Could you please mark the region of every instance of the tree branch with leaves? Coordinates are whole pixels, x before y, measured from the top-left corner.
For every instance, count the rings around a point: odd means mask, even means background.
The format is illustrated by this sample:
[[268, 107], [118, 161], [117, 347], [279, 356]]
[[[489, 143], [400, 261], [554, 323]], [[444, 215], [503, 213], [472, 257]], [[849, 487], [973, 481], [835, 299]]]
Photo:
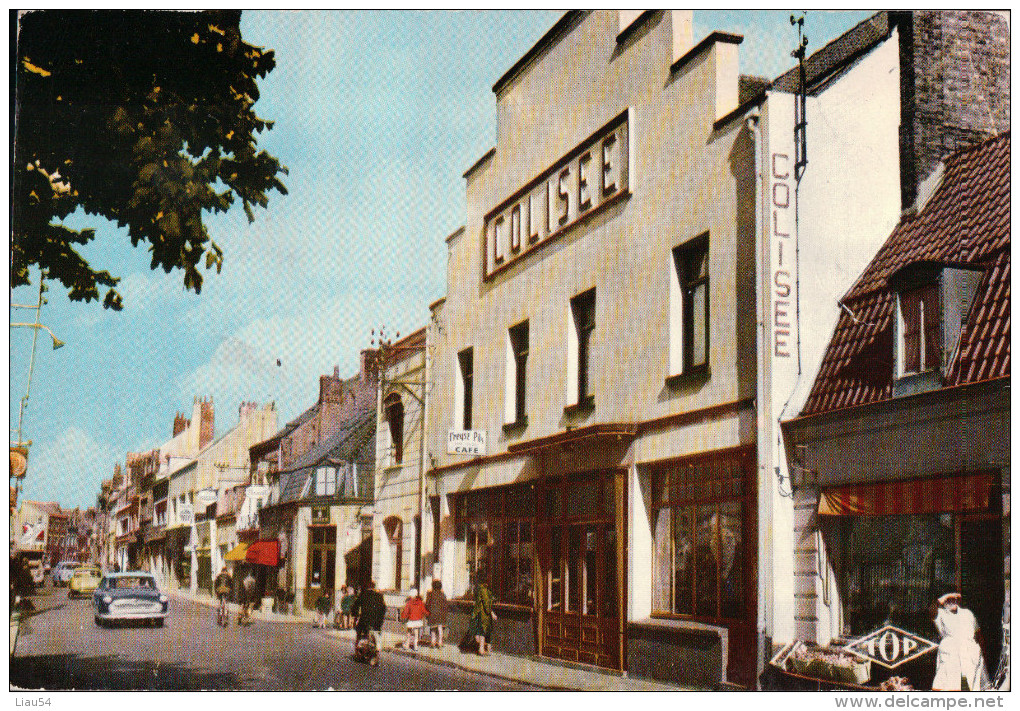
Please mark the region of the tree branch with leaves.
[[169, 12], [165, 11], [42, 11], [25, 12], [18, 21], [12, 211], [11, 286], [27, 285], [32, 266], [64, 284], [72, 301], [98, 301], [102, 286], [104, 307], [122, 309], [117, 277], [89, 262], [78, 250], [96, 238], [95, 228], [73, 230], [62, 221], [77, 210], [126, 226], [132, 246], [146, 245], [151, 255], [151, 269], [184, 270], [184, 288], [200, 293], [203, 281], [199, 267], [222, 269], [224, 255], [207, 230], [205, 216], [226, 211], [239, 199], [250, 223], [254, 218], [254, 206], [266, 208], [270, 191], [287, 192], [279, 177], [287, 172], [277, 159], [257, 146], [257, 135], [273, 126], [252, 110], [259, 97], [257, 82], [275, 67], [274, 52], [245, 43], [240, 33], [240, 11]]

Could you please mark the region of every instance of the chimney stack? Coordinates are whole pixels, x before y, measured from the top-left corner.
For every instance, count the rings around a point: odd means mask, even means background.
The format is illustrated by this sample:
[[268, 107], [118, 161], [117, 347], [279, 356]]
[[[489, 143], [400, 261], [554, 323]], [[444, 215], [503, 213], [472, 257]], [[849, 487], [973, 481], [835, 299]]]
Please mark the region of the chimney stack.
[[337, 403], [341, 402], [343, 384], [339, 376], [339, 367], [335, 366], [333, 376], [320, 376], [320, 390], [319, 403]]
[[190, 422], [182, 413], [176, 413], [173, 425], [173, 437], [175, 437], [185, 430], [189, 426]]

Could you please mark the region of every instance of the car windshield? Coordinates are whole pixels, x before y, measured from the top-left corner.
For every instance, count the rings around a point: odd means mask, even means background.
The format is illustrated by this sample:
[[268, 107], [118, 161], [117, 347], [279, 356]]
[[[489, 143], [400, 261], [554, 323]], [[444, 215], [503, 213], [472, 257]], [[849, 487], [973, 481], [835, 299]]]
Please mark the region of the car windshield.
[[155, 589], [155, 584], [153, 578], [142, 576], [127, 576], [110, 579], [108, 587], [118, 589]]

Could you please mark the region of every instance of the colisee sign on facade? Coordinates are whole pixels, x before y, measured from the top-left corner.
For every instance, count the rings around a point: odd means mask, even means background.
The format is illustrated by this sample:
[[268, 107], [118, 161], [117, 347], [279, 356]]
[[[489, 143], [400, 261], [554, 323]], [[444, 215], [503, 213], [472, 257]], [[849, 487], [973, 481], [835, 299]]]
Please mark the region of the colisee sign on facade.
[[628, 194], [629, 182], [629, 131], [628, 112], [624, 111], [602, 128], [503, 202], [486, 216], [484, 227], [484, 274], [486, 278], [543, 244], [556, 238], [574, 224]]
[[486, 431], [482, 430], [450, 430], [448, 433], [447, 454], [459, 454], [484, 455], [487, 453], [486, 446]]

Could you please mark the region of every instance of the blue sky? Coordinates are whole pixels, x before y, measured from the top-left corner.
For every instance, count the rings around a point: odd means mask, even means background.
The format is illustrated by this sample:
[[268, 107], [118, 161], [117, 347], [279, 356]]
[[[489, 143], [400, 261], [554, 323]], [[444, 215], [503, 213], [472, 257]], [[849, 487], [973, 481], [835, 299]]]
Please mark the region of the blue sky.
[[[85, 255], [120, 278], [125, 311], [109, 313], [96, 304], [70, 303], [61, 285], [53, 284], [41, 319], [68, 345], [54, 352], [45, 333], [41, 334], [23, 436], [33, 441], [23, 499], [55, 500], [68, 507], [93, 505], [101, 482], [128, 451], [146, 451], [168, 440], [175, 412], [190, 414], [194, 396], [214, 397], [217, 435], [235, 424], [241, 400], [276, 401], [281, 425], [312, 404], [318, 392], [318, 377], [339, 364], [342, 376], [355, 374], [360, 350], [368, 347], [372, 327], [407, 333], [426, 324], [429, 303], [445, 295], [445, 237], [463, 223], [464, 202], [463, 172], [495, 143], [494, 82], [560, 18], [561, 12], [243, 12], [242, 31], [247, 42], [276, 50], [277, 67], [262, 83], [256, 113], [277, 123], [258, 143], [289, 167], [288, 196], [274, 195], [249, 226], [240, 207], [208, 219], [209, 230], [226, 255], [222, 274], [209, 273], [200, 296], [183, 290], [181, 273], [150, 272], [146, 251], [130, 249], [124, 230], [78, 214], [68, 224], [96, 226], [99, 235]], [[772, 77], [794, 65], [789, 53], [797, 41], [787, 11], [695, 11], [695, 41], [715, 29], [743, 34], [741, 72]], [[32, 330], [10, 330], [10, 419], [14, 428], [25, 389]], [[813, 51], [869, 15], [865, 12], [808, 12], [805, 28]], [[26, 287], [10, 293], [13, 303], [33, 303], [36, 290]], [[12, 308], [11, 322], [29, 321], [32, 312]]]

